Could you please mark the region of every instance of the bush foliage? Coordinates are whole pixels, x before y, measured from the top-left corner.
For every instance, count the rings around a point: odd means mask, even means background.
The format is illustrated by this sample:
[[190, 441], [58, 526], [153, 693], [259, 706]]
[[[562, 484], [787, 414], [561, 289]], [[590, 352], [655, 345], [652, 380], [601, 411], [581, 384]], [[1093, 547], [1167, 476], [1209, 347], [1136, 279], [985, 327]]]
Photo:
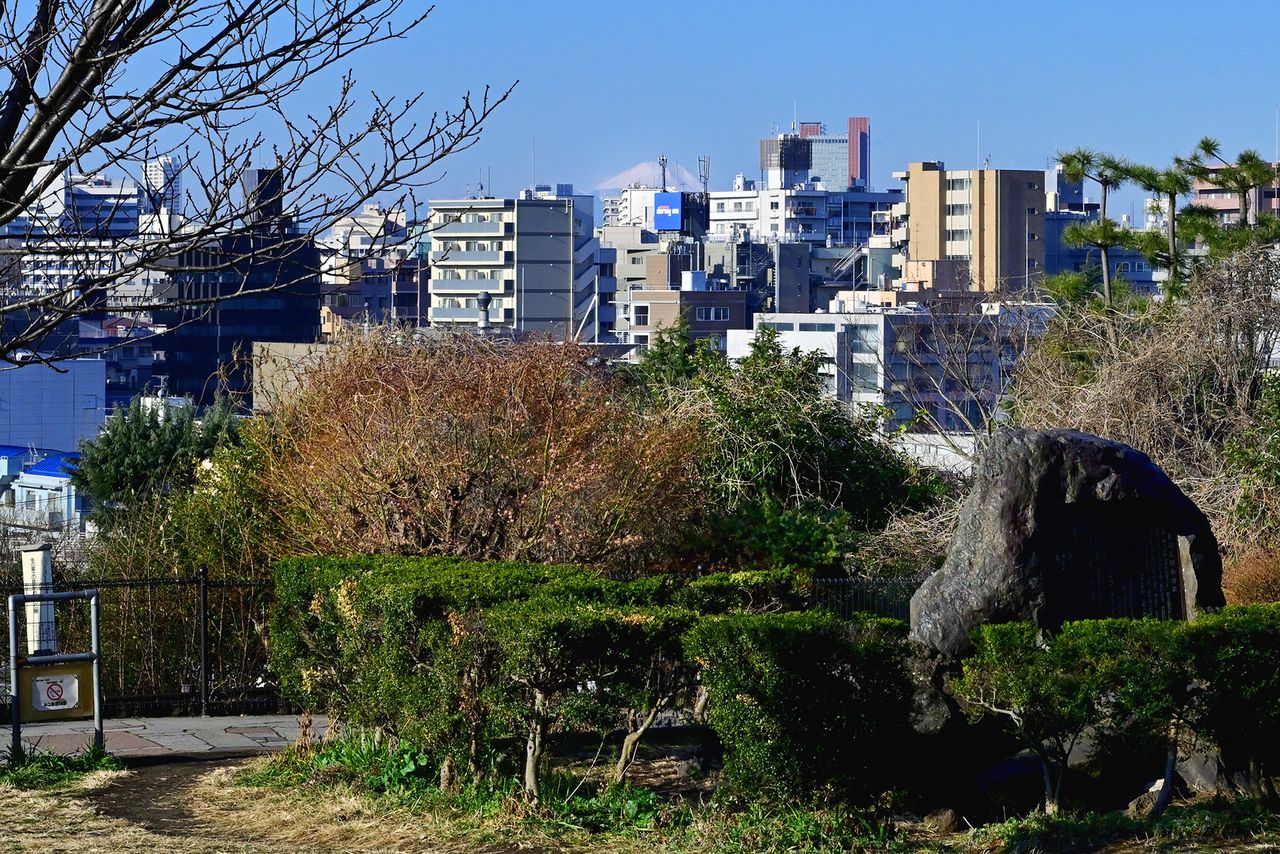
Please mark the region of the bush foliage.
[[[446, 558], [358, 557], [286, 560], [277, 566], [277, 602], [272, 625], [272, 664], [288, 694], [307, 708], [322, 708], [352, 723], [402, 739], [449, 768], [467, 768], [476, 780], [501, 770], [522, 769], [525, 793], [536, 800], [552, 737], [557, 731], [633, 729], [641, 735], [659, 711], [692, 704], [697, 674], [711, 695], [711, 726], [726, 744], [728, 769], [740, 789], [782, 797], [824, 787], [851, 792], [905, 724], [909, 703], [898, 635], [875, 623], [853, 629], [830, 615], [789, 611], [802, 602], [789, 573], [722, 573], [689, 581], [675, 576], [620, 583], [574, 567], [470, 562]], [[635, 745], [629, 735], [615, 775], [622, 781]]]
[[998, 715], [1043, 764], [1047, 812], [1056, 812], [1069, 756], [1089, 733], [1093, 761], [1112, 763], [1151, 754], [1153, 744], [1169, 757], [1165, 769], [1166, 781], [1193, 734], [1217, 747], [1224, 763], [1253, 795], [1264, 796], [1266, 783], [1280, 767], [1280, 752], [1272, 735], [1280, 724], [1280, 675], [1273, 664], [1280, 654], [1280, 605], [1233, 606], [1193, 621], [1109, 620], [1067, 623], [1055, 634], [1042, 635], [1029, 623], [985, 625], [975, 631], [975, 650], [950, 686], [972, 716]]

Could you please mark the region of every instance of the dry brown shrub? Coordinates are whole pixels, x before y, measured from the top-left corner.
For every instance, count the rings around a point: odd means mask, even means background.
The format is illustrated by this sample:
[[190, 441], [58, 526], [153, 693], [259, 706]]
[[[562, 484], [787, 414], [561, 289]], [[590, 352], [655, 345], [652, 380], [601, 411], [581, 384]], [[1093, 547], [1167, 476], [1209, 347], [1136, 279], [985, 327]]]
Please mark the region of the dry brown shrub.
[[1280, 602], [1280, 553], [1263, 549], [1254, 549], [1244, 554], [1234, 557], [1226, 562], [1224, 568], [1223, 587], [1229, 604], [1249, 604], [1273, 602]]
[[1190, 285], [1187, 298], [1145, 311], [1109, 312], [1065, 310], [1033, 351], [1021, 363], [1013, 395], [1015, 420], [1029, 427], [1075, 428], [1128, 444], [1148, 454], [1206, 513], [1222, 545], [1229, 551], [1250, 546], [1255, 533], [1236, 516], [1242, 486], [1225, 459], [1227, 446], [1248, 436], [1259, 415], [1259, 379], [1280, 336], [1280, 304], [1275, 293], [1280, 280], [1280, 262], [1272, 252], [1258, 248], [1207, 266]]
[[635, 566], [663, 558], [696, 506], [694, 423], [677, 410], [644, 411], [588, 348], [546, 340], [514, 342], [460, 334], [439, 334], [423, 338], [386, 328], [344, 339], [306, 370], [295, 393], [271, 402], [271, 426], [262, 477], [283, 531], [280, 552], [439, 554], [470, 558], [578, 563], [606, 567]]

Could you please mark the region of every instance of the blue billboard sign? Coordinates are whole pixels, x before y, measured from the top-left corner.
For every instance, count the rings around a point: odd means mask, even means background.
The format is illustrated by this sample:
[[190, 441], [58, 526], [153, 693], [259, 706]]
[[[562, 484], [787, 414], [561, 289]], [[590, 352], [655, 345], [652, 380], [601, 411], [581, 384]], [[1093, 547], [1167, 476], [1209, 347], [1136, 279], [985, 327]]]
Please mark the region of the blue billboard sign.
[[654, 194], [654, 228], [658, 231], [679, 231], [682, 226], [682, 195], [677, 192], [665, 192]]

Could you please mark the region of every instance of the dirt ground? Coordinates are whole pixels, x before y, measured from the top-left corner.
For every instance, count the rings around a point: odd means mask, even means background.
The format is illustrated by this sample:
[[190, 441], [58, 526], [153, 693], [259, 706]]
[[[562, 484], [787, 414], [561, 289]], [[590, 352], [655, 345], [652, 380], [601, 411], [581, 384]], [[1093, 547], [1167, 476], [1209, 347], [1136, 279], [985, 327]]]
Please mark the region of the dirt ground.
[[[494, 836], [491, 828], [439, 822], [426, 815], [382, 808], [373, 800], [333, 792], [285, 791], [241, 786], [234, 782], [235, 770], [250, 759], [221, 759], [155, 765], [122, 772], [95, 772], [68, 789], [32, 793], [0, 784], [0, 837], [5, 851], [172, 852], [179, 854], [213, 854], [217, 852], [363, 852], [442, 852], [446, 854], [548, 854], [569, 850], [549, 840], [541, 845]], [[1273, 842], [1259, 841], [1222, 845], [1165, 847], [1161, 851], [1280, 851]], [[922, 850], [975, 853], [985, 850], [961, 834], [923, 843]], [[654, 845], [622, 840], [608, 845], [609, 854], [654, 853]], [[1145, 844], [1130, 842], [1107, 847], [1108, 854], [1134, 854], [1154, 850]], [[653, 768], [654, 777], [667, 776]]]
[[235, 768], [244, 761], [214, 760], [152, 766], [124, 772], [96, 772], [77, 786], [56, 792], [31, 792], [0, 785], [0, 826], [6, 851], [171, 852], [178, 854], [213, 854], [217, 852], [419, 852], [498, 854], [514, 851], [537, 852], [532, 848], [520, 848], [500, 841], [463, 841], [437, 837], [421, 820], [380, 812], [368, 802], [354, 798], [309, 798], [270, 790], [245, 788], [230, 782]]

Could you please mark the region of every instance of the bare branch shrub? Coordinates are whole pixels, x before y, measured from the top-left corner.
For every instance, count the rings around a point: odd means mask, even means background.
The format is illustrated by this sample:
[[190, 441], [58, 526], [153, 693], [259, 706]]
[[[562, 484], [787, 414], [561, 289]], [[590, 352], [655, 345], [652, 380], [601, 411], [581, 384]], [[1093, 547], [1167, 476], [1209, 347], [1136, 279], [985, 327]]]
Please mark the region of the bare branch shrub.
[[[1275, 290], [1280, 283], [1280, 262], [1270, 250], [1255, 249], [1209, 265], [1190, 284], [1186, 300], [1129, 312], [1099, 312], [1091, 309], [1063, 310], [1037, 347], [1023, 361], [1014, 385], [1013, 412], [1018, 423], [1037, 428], [1074, 428], [1132, 445], [1150, 456], [1206, 512], [1223, 547], [1229, 552], [1249, 545], [1255, 537], [1249, 526], [1241, 524], [1237, 512], [1242, 497], [1240, 481], [1227, 462], [1230, 445], [1248, 435], [1259, 414], [1261, 379], [1280, 333], [1280, 303]], [[1115, 346], [1108, 340], [1114, 329]]]
[[421, 338], [386, 328], [345, 338], [305, 370], [296, 392], [272, 401], [261, 478], [279, 524], [281, 553], [366, 553], [441, 554], [471, 558], [580, 563], [611, 568], [643, 565], [664, 555], [697, 505], [695, 422], [676, 410], [641, 410], [623, 384], [582, 347], [543, 339], [515, 342], [448, 333]]
[[1229, 604], [1250, 604], [1270, 602], [1280, 602], [1280, 553], [1264, 549], [1254, 549], [1226, 561], [1224, 568], [1223, 587]]

